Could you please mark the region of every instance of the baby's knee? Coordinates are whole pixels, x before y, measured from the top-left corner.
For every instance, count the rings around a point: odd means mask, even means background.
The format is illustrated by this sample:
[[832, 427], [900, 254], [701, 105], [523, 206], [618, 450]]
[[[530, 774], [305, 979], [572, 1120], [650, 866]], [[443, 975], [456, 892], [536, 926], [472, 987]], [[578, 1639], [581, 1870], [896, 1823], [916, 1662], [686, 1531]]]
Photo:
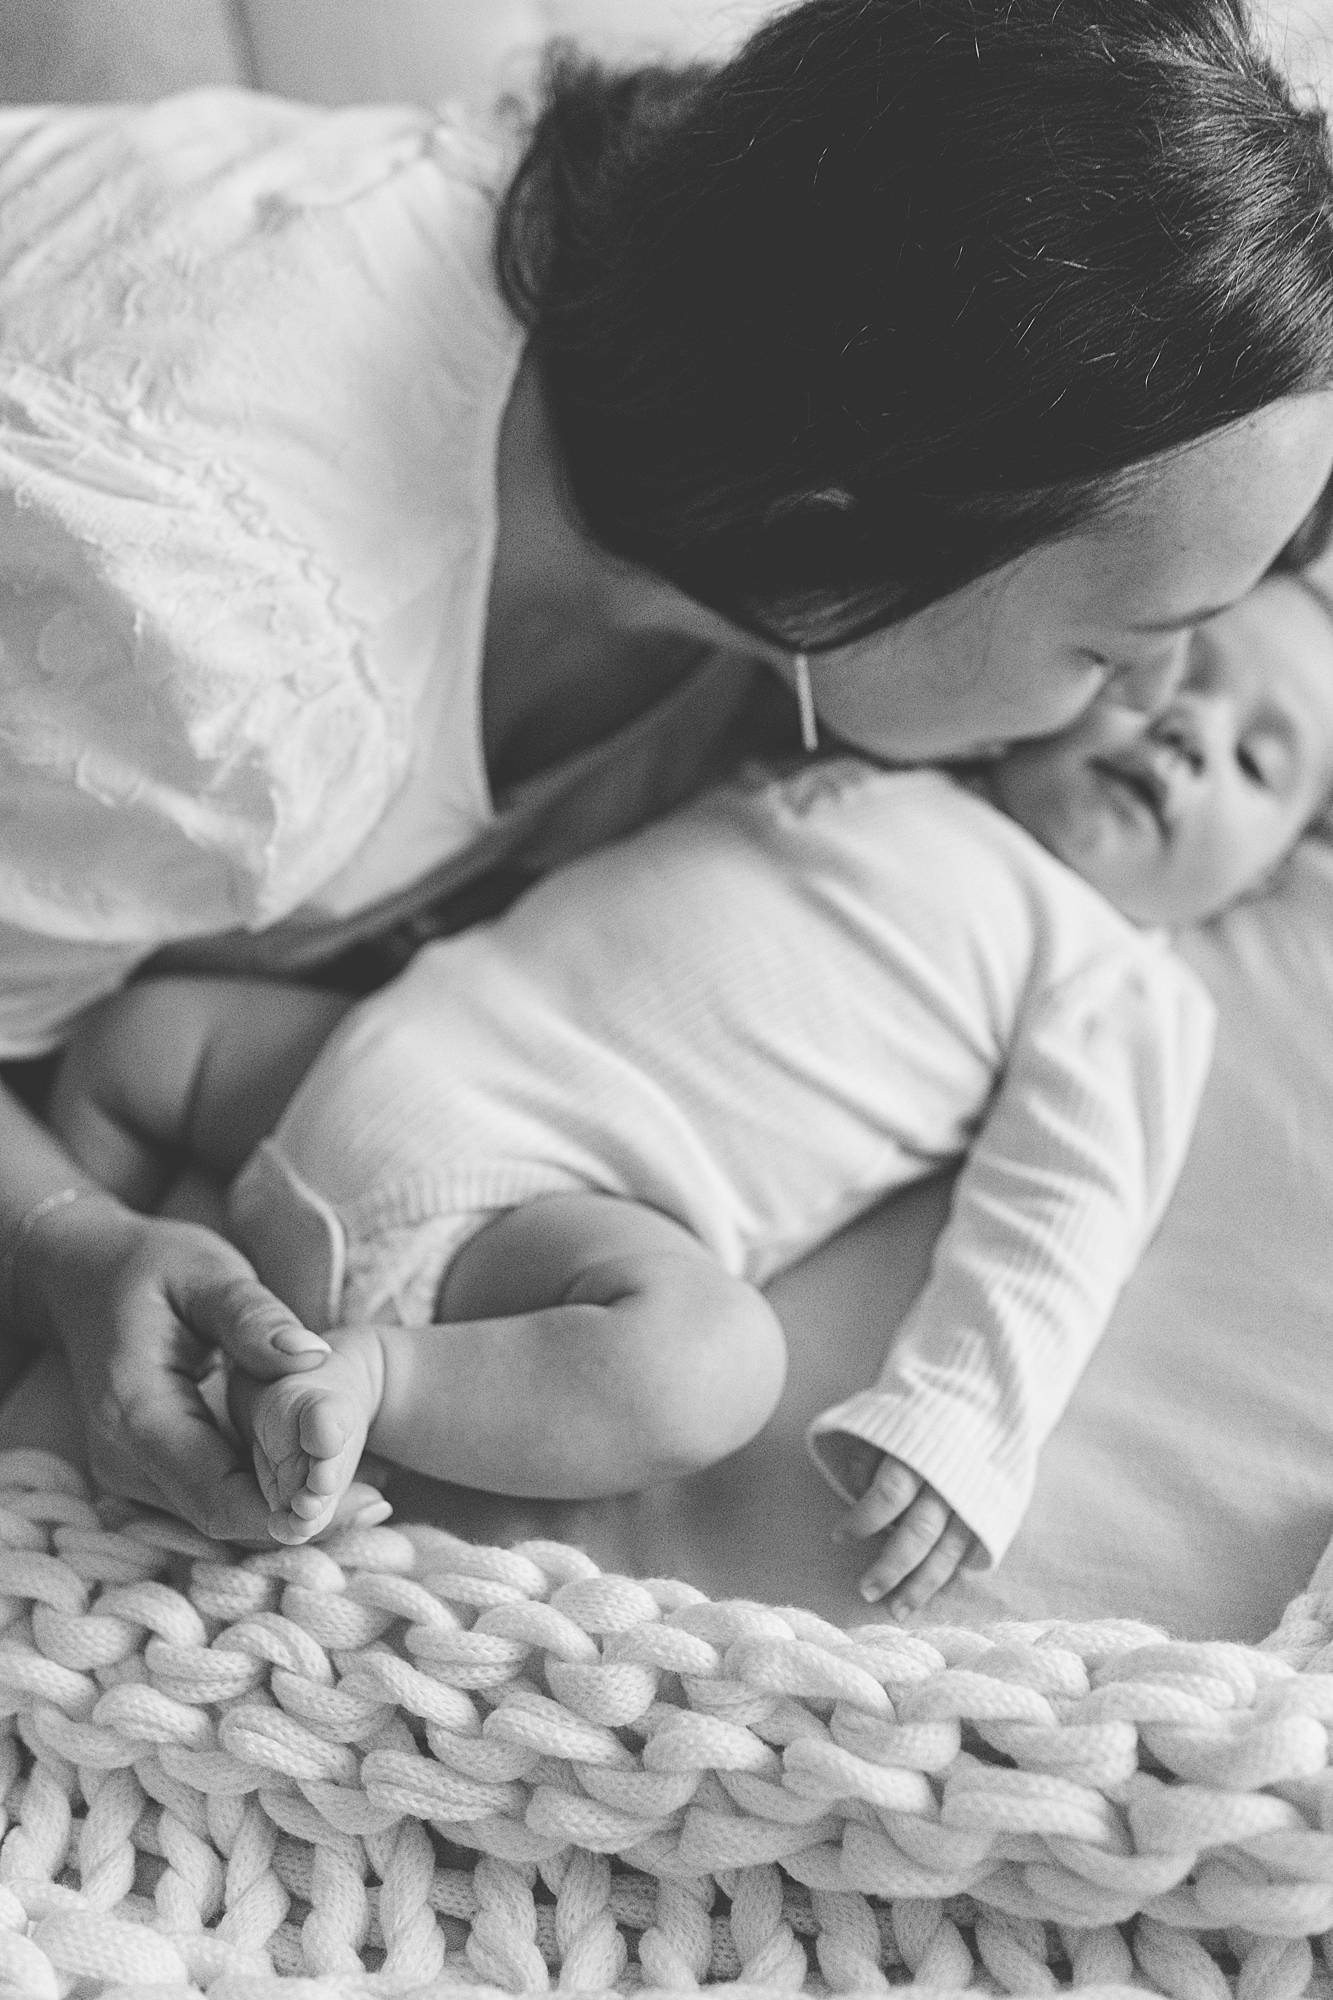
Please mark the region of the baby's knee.
[[641, 1356], [637, 1399], [638, 1419], [657, 1480], [698, 1472], [744, 1446], [764, 1427], [776, 1408], [786, 1380], [787, 1349], [780, 1325], [768, 1302], [754, 1288], [719, 1271], [681, 1297], [675, 1324], [651, 1354]]

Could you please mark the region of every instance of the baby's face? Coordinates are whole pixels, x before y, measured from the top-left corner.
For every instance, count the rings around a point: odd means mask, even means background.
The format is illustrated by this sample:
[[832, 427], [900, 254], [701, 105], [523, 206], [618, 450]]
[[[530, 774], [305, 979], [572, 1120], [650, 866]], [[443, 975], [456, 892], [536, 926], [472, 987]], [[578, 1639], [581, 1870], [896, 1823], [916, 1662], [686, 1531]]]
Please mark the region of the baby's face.
[[1184, 681], [1169, 704], [1152, 718], [1101, 701], [1058, 736], [1012, 747], [993, 767], [992, 793], [999, 805], [1129, 917], [1138, 922], [1178, 926], [1210, 917], [1263, 879], [1317, 814], [1333, 787], [1333, 618], [1325, 604], [1296, 577], [1275, 577], [1194, 632]]

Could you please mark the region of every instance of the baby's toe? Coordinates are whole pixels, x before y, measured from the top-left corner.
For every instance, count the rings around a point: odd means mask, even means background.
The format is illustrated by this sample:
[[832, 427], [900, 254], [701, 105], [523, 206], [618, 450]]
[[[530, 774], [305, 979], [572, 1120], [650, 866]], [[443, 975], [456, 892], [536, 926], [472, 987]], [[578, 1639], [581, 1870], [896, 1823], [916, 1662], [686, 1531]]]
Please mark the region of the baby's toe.
[[355, 1462], [354, 1455], [344, 1448], [327, 1457], [307, 1458], [307, 1471], [304, 1485], [307, 1492], [322, 1499], [337, 1498], [348, 1483], [348, 1462]]
[[276, 1533], [276, 1523], [286, 1523], [286, 1531], [276, 1537], [290, 1545], [310, 1540], [327, 1529], [335, 1515], [338, 1496], [324, 1497], [304, 1490], [294, 1494], [280, 1510], [275, 1511], [270, 1520], [270, 1531]]
[[268, 1531], [274, 1541], [286, 1546], [298, 1546], [311, 1540], [320, 1530], [321, 1523], [301, 1520], [288, 1509], [271, 1513], [268, 1522]]
[[354, 1416], [343, 1397], [316, 1393], [302, 1403], [298, 1419], [298, 1433], [301, 1447], [312, 1461], [330, 1460], [336, 1457], [350, 1441], [354, 1427]]

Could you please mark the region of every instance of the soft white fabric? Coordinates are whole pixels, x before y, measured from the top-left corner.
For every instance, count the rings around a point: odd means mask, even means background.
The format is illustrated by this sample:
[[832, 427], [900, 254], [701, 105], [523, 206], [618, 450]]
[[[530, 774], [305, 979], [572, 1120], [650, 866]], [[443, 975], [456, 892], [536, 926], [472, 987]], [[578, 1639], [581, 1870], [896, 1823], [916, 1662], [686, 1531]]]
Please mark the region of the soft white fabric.
[[222, 89], [135, 109], [11, 111], [0, 116], [0, 1017], [0, 1056], [30, 1055], [61, 1040], [75, 1016], [157, 948], [224, 935], [195, 952], [199, 962], [284, 970], [316, 961], [497, 860], [536, 871], [662, 809], [697, 784], [754, 682], [745, 662], [703, 652], [687, 679], [642, 716], [493, 801], [481, 751], [480, 670], [496, 529], [496, 442], [523, 345], [492, 270], [496, 199], [507, 165], [499, 130], [401, 106], [329, 112]]
[[392, 986], [359, 1006], [335, 1032], [232, 1196], [236, 1232], [267, 1280], [309, 1317], [427, 1322], [460, 1227], [548, 1193], [588, 1189], [641, 1200], [681, 1221], [731, 1270], [762, 1284], [890, 1191], [969, 1153], [931, 1282], [893, 1347], [879, 1382], [815, 1424], [816, 1456], [836, 1482], [831, 1433], [852, 1433], [906, 1460], [966, 1518], [993, 1562], [1009, 1543], [1031, 1491], [1036, 1452], [1061, 1410], [1178, 1173], [1208, 1062], [1211, 1012], [1203, 990], [1160, 938], [1147, 938], [982, 798], [931, 771], [889, 773], [843, 759], [718, 790], [672, 820], [584, 860], [537, 888], [497, 923], [427, 948]]
[[489, 249], [500, 154], [495, 144], [423, 111], [374, 108], [335, 115], [227, 91], [195, 94], [143, 111], [9, 111], [0, 124], [0, 643], [0, 1054], [28, 1053], [58, 1039], [73, 1012], [166, 939], [271, 923], [304, 905], [334, 916], [383, 896], [474, 836], [491, 814], [478, 740], [478, 665], [495, 518], [494, 444], [522, 344], [490, 278]]
[[[1221, 1037], [1201, 1120], [1178, 1191], [1041, 1462], [1033, 1506], [1000, 1569], [951, 1587], [926, 1610], [926, 1619], [1112, 1613], [1146, 1618], [1191, 1636], [1260, 1639], [1307, 1578], [1333, 1526], [1329, 1425], [1333, 1378], [1328, 1299], [1333, 1298], [1333, 1121], [1333, 847], [1307, 842], [1281, 895], [1248, 904], [1187, 948], [1218, 999]], [[829, 1544], [836, 1509], [806, 1460], [801, 1439], [809, 1416], [875, 1373], [884, 1323], [905, 1311], [927, 1266], [945, 1195], [936, 1180], [898, 1197], [774, 1283], [792, 1354], [787, 1393], [772, 1425], [745, 1451], [685, 1483], [596, 1508], [490, 1509], [475, 1496], [401, 1479], [394, 1488], [406, 1518], [428, 1516], [486, 1539], [531, 1531], [584, 1541], [603, 1565], [640, 1574], [684, 1576], [713, 1595], [805, 1604], [844, 1624], [869, 1616], [854, 1587], [867, 1552]], [[236, 0], [248, 31], [235, 42], [260, 58], [249, 79], [303, 95], [405, 99], [467, 84], [481, 101], [536, 17], [568, 32], [584, 28], [589, 1], [377, 0], [394, 17], [385, 38], [348, 33], [355, 0]], [[171, 47], [186, 9], [176, 0], [126, 8], [122, 0], [26, 0], [11, 9], [9, 51], [21, 83], [25, 40], [48, 35], [40, 94], [81, 97], [115, 54], [114, 91], [150, 96], [187, 78], [186, 59]], [[728, 30], [740, 11], [727, 0], [596, 0], [598, 26], [632, 41], [657, 37], [666, 11], [695, 16], [700, 43]], [[0, 1410], [4, 1443], [45, 1443], [77, 1454], [79, 1439], [49, 1373], [32, 1375]], [[1281, 51], [1329, 74], [1330, 0], [1272, 0]], [[197, 36], [201, 82], [234, 10], [217, 0], [220, 33]]]

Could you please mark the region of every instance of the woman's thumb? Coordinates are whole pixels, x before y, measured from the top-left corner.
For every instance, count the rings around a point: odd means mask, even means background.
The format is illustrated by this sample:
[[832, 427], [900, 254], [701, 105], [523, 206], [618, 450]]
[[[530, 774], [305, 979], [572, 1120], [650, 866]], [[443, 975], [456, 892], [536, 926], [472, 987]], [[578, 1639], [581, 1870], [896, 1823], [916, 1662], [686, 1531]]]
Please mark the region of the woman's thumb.
[[308, 1327], [252, 1273], [244, 1272], [201, 1278], [192, 1290], [183, 1316], [198, 1338], [222, 1349], [235, 1365], [260, 1379], [274, 1379], [330, 1353], [329, 1345]]

